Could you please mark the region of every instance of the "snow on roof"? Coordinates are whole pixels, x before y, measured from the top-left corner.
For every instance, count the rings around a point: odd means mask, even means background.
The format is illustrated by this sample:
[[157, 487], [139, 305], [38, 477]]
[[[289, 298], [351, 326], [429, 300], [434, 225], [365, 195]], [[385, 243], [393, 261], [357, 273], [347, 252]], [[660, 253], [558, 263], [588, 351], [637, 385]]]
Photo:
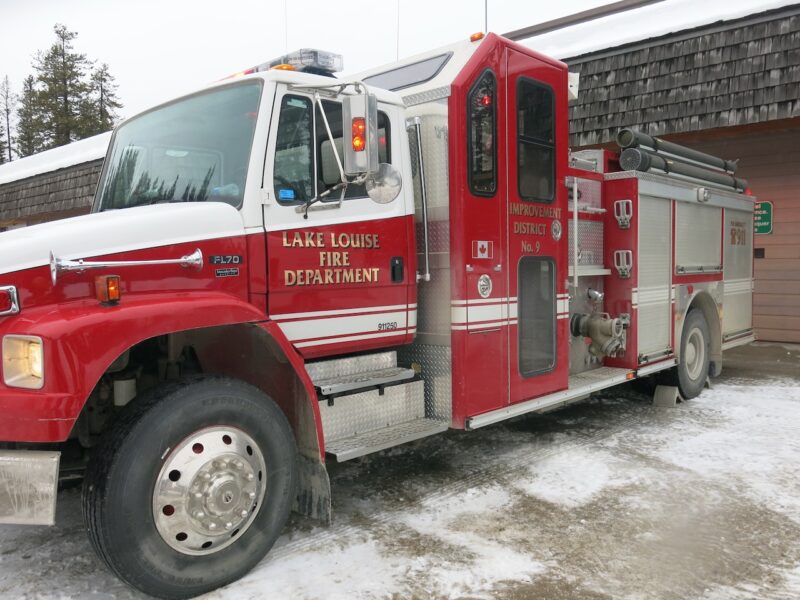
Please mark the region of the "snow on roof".
[[669, 0], [651, 5], [547, 33], [519, 42], [546, 55], [562, 59], [608, 49], [718, 22], [731, 20], [794, 4], [792, 0], [702, 0]]
[[76, 165], [101, 159], [105, 156], [111, 137], [111, 132], [107, 132], [33, 155], [8, 163], [0, 165], [0, 185], [5, 184]]

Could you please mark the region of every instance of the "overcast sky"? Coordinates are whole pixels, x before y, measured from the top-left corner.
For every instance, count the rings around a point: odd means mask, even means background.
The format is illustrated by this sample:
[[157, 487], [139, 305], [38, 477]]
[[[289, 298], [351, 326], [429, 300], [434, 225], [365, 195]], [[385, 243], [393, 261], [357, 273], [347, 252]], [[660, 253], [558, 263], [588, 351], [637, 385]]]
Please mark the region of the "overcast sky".
[[[399, 48], [400, 58], [458, 40], [484, 28], [484, 1], [399, 0], [399, 37], [398, 32], [398, 0], [155, 0], [0, 0], [0, 77], [8, 75], [17, 91], [23, 78], [32, 71], [31, 60], [36, 51], [47, 48], [53, 41], [52, 25], [60, 22], [79, 34], [74, 46], [92, 59], [108, 63], [119, 85], [119, 94], [124, 104], [123, 116], [129, 116], [159, 102], [190, 91], [238, 71], [281, 55], [287, 49], [310, 47], [342, 53], [346, 72], [354, 72], [395, 60]], [[612, 46], [634, 35], [638, 27], [669, 30], [675, 23], [691, 25], [710, 16], [720, 19], [792, 2], [782, 0], [669, 0], [608, 23], [597, 21], [573, 32], [542, 37], [543, 50], [554, 53], [568, 42], [576, 48], [591, 38]], [[502, 33], [604, 4], [606, 0], [489, 0], [488, 30]]]

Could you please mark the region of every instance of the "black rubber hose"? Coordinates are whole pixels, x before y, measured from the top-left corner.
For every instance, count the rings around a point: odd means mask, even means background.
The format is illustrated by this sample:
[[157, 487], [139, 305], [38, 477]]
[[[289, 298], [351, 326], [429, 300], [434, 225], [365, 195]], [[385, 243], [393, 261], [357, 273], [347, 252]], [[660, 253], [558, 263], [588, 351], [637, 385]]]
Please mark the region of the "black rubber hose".
[[642, 147], [657, 152], [662, 152], [674, 155], [675, 157], [687, 159], [707, 165], [712, 168], [718, 169], [731, 174], [735, 173], [738, 164], [734, 161], [727, 160], [694, 150], [690, 148], [625, 128], [619, 131], [617, 135], [617, 143], [622, 149]]
[[622, 169], [627, 171], [632, 170], [644, 172], [654, 169], [669, 173], [673, 173], [698, 180], [725, 186], [742, 192], [748, 188], [747, 181], [721, 172], [708, 170], [682, 162], [666, 158], [661, 155], [647, 151], [641, 148], [627, 148], [620, 154], [620, 165]]

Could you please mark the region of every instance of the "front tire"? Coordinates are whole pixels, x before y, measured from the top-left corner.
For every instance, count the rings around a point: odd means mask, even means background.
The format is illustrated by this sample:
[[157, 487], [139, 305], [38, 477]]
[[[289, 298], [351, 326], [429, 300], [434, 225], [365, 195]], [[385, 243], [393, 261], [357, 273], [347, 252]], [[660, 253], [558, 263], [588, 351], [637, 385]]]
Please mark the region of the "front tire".
[[680, 357], [677, 367], [671, 374], [672, 384], [677, 386], [683, 398], [688, 399], [696, 397], [701, 393], [708, 378], [710, 358], [710, 334], [708, 325], [702, 311], [696, 308], [689, 311], [685, 320], [681, 337]]
[[169, 599], [190, 598], [241, 578], [263, 558], [285, 526], [295, 493], [296, 447], [288, 421], [275, 403], [256, 388], [236, 380], [218, 377], [204, 377], [162, 386], [131, 403], [105, 436], [88, 466], [83, 493], [84, 520], [94, 548], [107, 565], [126, 583], [148, 594]]

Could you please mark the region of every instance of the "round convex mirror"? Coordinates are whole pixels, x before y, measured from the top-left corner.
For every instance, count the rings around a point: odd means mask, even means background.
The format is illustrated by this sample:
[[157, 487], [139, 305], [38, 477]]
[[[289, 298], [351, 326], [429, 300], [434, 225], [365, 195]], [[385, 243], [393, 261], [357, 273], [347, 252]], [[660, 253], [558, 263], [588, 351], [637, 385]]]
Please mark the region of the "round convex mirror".
[[366, 181], [366, 190], [369, 197], [375, 202], [381, 204], [385, 204], [390, 203], [398, 197], [402, 187], [402, 177], [399, 171], [390, 164], [386, 163], [381, 163], [376, 172], [369, 175]]

